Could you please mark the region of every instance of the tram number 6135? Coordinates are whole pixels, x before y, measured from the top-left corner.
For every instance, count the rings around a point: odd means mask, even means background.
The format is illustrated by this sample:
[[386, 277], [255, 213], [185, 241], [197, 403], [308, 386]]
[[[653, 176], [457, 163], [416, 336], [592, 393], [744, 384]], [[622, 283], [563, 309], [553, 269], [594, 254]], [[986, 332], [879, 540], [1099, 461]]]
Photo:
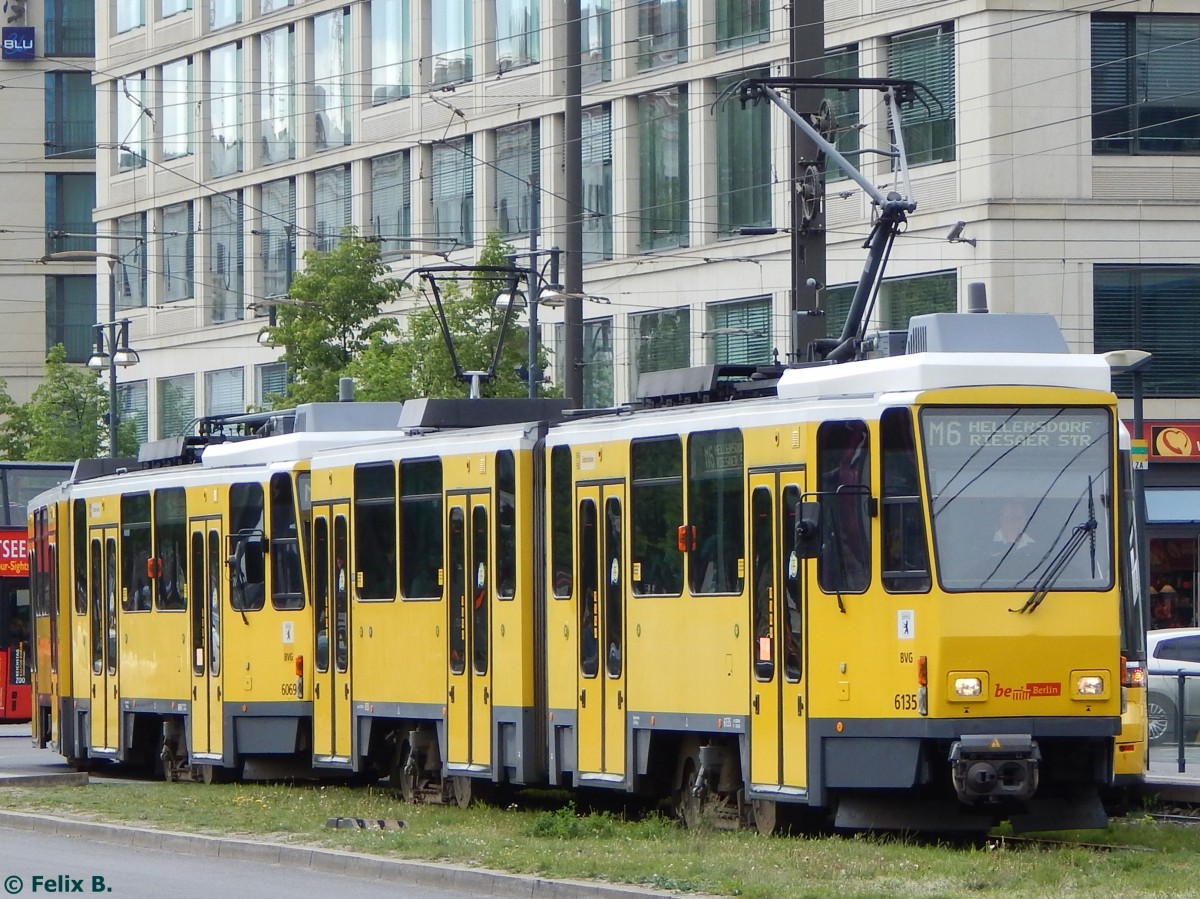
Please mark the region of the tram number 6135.
[[899, 693], [894, 695], [894, 708], [899, 711], [917, 711], [918, 708], [917, 697], [915, 693]]

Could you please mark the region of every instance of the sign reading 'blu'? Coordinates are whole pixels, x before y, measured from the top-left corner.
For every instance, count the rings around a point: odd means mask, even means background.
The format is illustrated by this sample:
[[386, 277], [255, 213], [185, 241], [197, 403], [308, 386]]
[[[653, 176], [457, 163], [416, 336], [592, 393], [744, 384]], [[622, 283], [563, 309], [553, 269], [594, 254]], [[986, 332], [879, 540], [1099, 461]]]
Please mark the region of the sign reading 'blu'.
[[10, 26], [0, 29], [0, 37], [2, 37], [2, 50], [0, 50], [0, 58], [7, 60], [35, 60], [35, 28]]

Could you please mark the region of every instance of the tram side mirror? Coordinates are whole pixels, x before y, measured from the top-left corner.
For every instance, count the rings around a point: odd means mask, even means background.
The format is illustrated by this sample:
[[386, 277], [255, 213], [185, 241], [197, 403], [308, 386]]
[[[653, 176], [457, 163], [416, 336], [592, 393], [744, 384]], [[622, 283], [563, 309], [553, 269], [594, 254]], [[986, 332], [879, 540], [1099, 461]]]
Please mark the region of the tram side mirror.
[[819, 554], [821, 545], [820, 520], [820, 503], [815, 501], [801, 502], [799, 506], [795, 530], [795, 549], [800, 558], [814, 558]]

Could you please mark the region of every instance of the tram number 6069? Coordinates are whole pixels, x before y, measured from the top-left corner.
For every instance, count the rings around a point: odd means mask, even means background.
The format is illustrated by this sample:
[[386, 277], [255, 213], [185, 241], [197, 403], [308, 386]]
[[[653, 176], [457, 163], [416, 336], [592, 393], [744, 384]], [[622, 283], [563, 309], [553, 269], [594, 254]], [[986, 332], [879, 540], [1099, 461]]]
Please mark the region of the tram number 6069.
[[899, 693], [894, 695], [894, 708], [899, 711], [916, 711], [918, 708], [917, 697], [915, 693]]
[[281, 684], [281, 695], [286, 696], [293, 696], [297, 695], [297, 684], [294, 682], [285, 682]]

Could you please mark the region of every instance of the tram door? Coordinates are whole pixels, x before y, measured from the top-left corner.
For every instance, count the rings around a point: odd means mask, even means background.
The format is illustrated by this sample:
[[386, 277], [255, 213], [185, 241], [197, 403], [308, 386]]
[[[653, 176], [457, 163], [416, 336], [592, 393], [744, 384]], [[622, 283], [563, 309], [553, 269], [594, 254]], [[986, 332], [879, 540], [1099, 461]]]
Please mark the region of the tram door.
[[623, 486], [619, 484], [581, 486], [578, 493], [579, 622], [578, 767], [581, 775], [598, 774], [607, 779], [622, 779], [625, 773], [626, 723], [624, 652], [624, 575], [622, 542]]
[[754, 641], [751, 655], [750, 778], [753, 785], [780, 787], [802, 794], [807, 787], [803, 623], [805, 612], [802, 593], [801, 562], [794, 548], [796, 520], [805, 486], [803, 471], [757, 472], [750, 476], [751, 618]]
[[221, 649], [223, 585], [225, 581], [225, 560], [222, 552], [220, 518], [192, 519], [190, 523], [189, 550], [190, 637], [192, 673], [191, 697], [192, 701], [190, 755], [192, 759], [220, 760], [223, 755], [223, 670]]
[[352, 753], [352, 729], [350, 674], [349, 657], [351, 617], [347, 563], [349, 559], [349, 505], [345, 501], [327, 505], [314, 505], [314, 548], [313, 599], [316, 638], [314, 676], [314, 758], [326, 762], [350, 762]]
[[483, 771], [491, 766], [491, 704], [490, 625], [493, 588], [489, 555], [490, 537], [490, 495], [480, 492], [448, 497], [448, 624], [447, 753], [447, 767]]
[[89, 747], [91, 752], [101, 755], [115, 755], [119, 750], [119, 721], [120, 717], [119, 686], [117, 599], [118, 580], [117, 527], [111, 525], [91, 528], [89, 536], [88, 562], [89, 566], [88, 588], [89, 622], [91, 654], [91, 672], [89, 726]]

